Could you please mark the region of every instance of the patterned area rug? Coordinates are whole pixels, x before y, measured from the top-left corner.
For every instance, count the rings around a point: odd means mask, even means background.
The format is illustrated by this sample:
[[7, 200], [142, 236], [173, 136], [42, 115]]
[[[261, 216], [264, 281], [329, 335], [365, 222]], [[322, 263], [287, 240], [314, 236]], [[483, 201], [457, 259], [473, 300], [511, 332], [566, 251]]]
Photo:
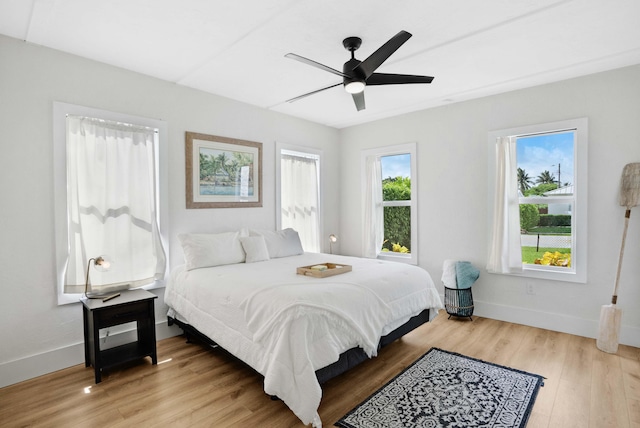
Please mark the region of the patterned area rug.
[[543, 377], [433, 348], [337, 422], [336, 426], [346, 428], [381, 427], [421, 427], [466, 428], [479, 427], [488, 428], [525, 427], [539, 389], [543, 384]]

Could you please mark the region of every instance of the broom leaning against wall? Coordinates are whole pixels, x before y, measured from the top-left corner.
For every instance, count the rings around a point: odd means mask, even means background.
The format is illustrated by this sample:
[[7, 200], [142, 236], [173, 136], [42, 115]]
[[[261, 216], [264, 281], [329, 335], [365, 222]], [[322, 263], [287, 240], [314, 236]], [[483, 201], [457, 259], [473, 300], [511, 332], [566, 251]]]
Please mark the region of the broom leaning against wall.
[[640, 200], [640, 163], [632, 163], [625, 165], [622, 174], [620, 188], [619, 201], [620, 205], [626, 207], [624, 228], [615, 282], [611, 304], [602, 306], [600, 316], [599, 334], [596, 342], [598, 349], [610, 353], [616, 353], [618, 349], [620, 326], [622, 314], [622, 310], [616, 307], [617, 297], [621, 268], [624, 252], [626, 238], [630, 216], [631, 208], [637, 206]]

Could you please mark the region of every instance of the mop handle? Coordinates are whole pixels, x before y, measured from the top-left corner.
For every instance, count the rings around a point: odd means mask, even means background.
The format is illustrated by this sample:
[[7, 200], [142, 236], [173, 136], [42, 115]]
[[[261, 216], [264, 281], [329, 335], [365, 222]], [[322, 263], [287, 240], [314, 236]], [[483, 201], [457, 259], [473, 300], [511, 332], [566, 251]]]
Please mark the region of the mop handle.
[[617, 301], [617, 292], [618, 288], [621, 269], [622, 261], [624, 253], [625, 244], [630, 215], [631, 210], [627, 207], [625, 214], [625, 222], [620, 253], [615, 283], [614, 290], [612, 298], [612, 304], [616, 305]]

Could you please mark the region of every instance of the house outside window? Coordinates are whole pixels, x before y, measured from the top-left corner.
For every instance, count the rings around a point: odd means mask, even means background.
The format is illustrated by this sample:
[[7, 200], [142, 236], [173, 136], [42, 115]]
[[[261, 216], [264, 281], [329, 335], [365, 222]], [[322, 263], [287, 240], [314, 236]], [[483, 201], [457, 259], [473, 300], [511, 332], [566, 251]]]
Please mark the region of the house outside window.
[[490, 243], [487, 270], [492, 273], [502, 273], [573, 282], [586, 282], [587, 245], [586, 210], [587, 119], [571, 120], [492, 132], [489, 137], [489, 158], [490, 172], [489, 193], [493, 198], [489, 205], [493, 210], [490, 216]]
[[364, 245], [363, 252], [366, 257], [374, 257], [416, 264], [418, 260], [417, 229], [417, 191], [416, 166], [416, 143], [366, 150], [362, 155], [362, 168], [364, 176], [364, 209], [363, 236]]

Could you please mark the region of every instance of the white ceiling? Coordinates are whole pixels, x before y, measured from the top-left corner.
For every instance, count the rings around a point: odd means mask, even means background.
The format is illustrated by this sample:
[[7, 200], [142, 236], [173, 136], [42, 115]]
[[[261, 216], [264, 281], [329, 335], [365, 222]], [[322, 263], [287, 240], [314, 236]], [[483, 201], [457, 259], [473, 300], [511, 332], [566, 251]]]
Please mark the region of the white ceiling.
[[[234, 0], [0, 0], [0, 33], [9, 36], [269, 109], [339, 128], [409, 112], [634, 64], [640, 64], [640, 0], [630, 0]], [[285, 53], [292, 52], [340, 70], [350, 54], [342, 46], [342, 39], [356, 35], [364, 40], [355, 57], [363, 60], [401, 29], [414, 35], [376, 71], [436, 76], [432, 84], [379, 86], [365, 88], [366, 110], [357, 112], [350, 95], [339, 86], [291, 103], [285, 100], [341, 81], [340, 77], [284, 57]]]

